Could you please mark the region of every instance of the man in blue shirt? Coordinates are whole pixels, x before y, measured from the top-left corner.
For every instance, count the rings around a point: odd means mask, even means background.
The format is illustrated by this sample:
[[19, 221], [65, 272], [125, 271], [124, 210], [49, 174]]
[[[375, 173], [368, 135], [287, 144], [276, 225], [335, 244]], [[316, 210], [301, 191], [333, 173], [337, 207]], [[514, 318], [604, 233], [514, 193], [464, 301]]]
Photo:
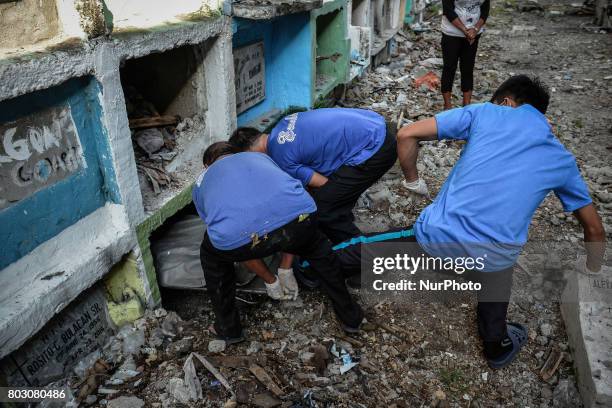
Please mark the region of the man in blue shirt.
[[[260, 259], [278, 252], [287, 252], [298, 255], [308, 260], [331, 300], [335, 311], [345, 331], [357, 331], [363, 317], [363, 312], [347, 291], [336, 254], [332, 252], [331, 244], [317, 227], [316, 205], [300, 182], [281, 170], [267, 155], [253, 152], [237, 153], [235, 148], [227, 142], [219, 142], [210, 146], [205, 153], [203, 160], [205, 168], [196, 181], [193, 191], [193, 201], [200, 216], [208, 227], [201, 246], [201, 262], [216, 319], [214, 330], [218, 336], [231, 343], [243, 340], [241, 325], [235, 305], [235, 279], [234, 263]], [[276, 277], [260, 265], [255, 271], [266, 283], [268, 293], [274, 300], [297, 296], [297, 283], [290, 269]]]
[[[433, 257], [447, 257], [450, 247], [453, 256], [483, 257], [487, 259], [479, 274], [484, 283], [477, 310], [479, 332], [484, 342], [484, 352], [491, 367], [500, 368], [510, 363], [527, 340], [526, 328], [516, 323], [505, 323], [512, 280], [512, 268], [521, 248], [527, 241], [528, 229], [534, 212], [549, 192], [554, 192], [561, 202], [566, 212], [573, 212], [583, 227], [587, 252], [587, 262], [578, 268], [594, 271], [599, 271], [603, 259], [605, 232], [574, 158], [554, 136], [545, 116], [550, 95], [537, 79], [519, 75], [510, 78], [497, 89], [490, 103], [476, 104], [439, 113], [433, 118], [423, 120], [402, 128], [398, 133], [398, 154], [407, 182], [425, 184], [418, 176], [416, 165], [419, 141], [449, 139], [467, 141], [461, 155], [434, 201], [419, 216], [413, 228], [414, 238], [424, 252]], [[496, 289], [492, 299], [484, 298], [492, 288]]]
[[355, 226], [352, 210], [359, 196], [387, 172], [397, 159], [397, 154], [394, 127], [386, 125], [383, 117], [375, 112], [359, 109], [330, 108], [295, 113], [284, 118], [274, 127], [269, 135], [250, 128], [238, 128], [229, 141], [242, 151], [254, 151], [266, 153], [285, 171], [308, 187], [318, 207], [319, 221], [322, 230], [335, 245], [360, 233], [359, 229]]

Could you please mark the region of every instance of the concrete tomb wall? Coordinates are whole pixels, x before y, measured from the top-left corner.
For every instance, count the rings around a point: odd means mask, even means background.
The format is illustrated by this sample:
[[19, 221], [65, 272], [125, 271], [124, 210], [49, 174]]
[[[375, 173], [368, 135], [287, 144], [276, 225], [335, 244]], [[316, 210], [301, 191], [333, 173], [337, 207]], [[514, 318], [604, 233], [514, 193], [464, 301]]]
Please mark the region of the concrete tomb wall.
[[178, 1], [156, 0], [105, 0], [105, 4], [112, 19], [113, 28], [117, 30], [128, 29], [138, 29], [154, 27], [159, 25], [173, 23], [193, 19], [210, 17], [219, 14], [223, 1], [221, 0], [182, 0]]
[[350, 59], [351, 63], [350, 70], [350, 78], [351, 80], [365, 71], [370, 63], [373, 34], [373, 18], [371, 4], [371, 0], [353, 0], [349, 2], [350, 8], [350, 13], [347, 13], [349, 17], [349, 25], [348, 29], [351, 48], [350, 53]]
[[252, 59], [252, 55], [240, 56], [247, 50], [262, 43], [263, 49], [264, 76], [263, 81], [264, 87], [253, 95], [260, 100], [253, 106], [240, 106], [244, 102], [237, 96], [238, 124], [241, 126], [260, 118], [265, 121], [267, 113], [276, 112], [280, 113], [291, 107], [302, 108], [309, 108], [312, 100], [311, 84], [313, 73], [312, 61], [313, 57], [311, 42], [312, 36], [309, 13], [298, 13], [270, 20], [259, 21], [240, 19], [234, 19], [234, 34], [233, 39], [235, 76], [237, 95], [248, 93], [248, 89], [254, 88], [256, 78], [244, 69]]
[[95, 287], [86, 291], [61, 313], [50, 321], [34, 336], [17, 351], [0, 361], [0, 374], [9, 385], [22, 387], [43, 386], [61, 378], [73, 375], [72, 368], [81, 360], [89, 354], [102, 347], [113, 332], [113, 327], [108, 314], [104, 289], [100, 284]]
[[[181, 118], [177, 123], [145, 129], [132, 129], [132, 137], [139, 174], [139, 179], [145, 211], [149, 213], [160, 208], [166, 200], [193, 182], [201, 169], [201, 157], [206, 147], [212, 142], [207, 129], [207, 87], [203, 64], [214, 40], [209, 40], [202, 44], [185, 46], [163, 52], [158, 52], [125, 61], [121, 70], [121, 80], [129, 120], [177, 115]], [[161, 150], [147, 151], [141, 140], [152, 132], [157, 136], [161, 145]], [[153, 180], [159, 172], [151, 173], [151, 165], [166, 173], [172, 180], [168, 185], [152, 186]]]
[[9, 100], [0, 102], [0, 136], [3, 142], [0, 151], [0, 220], [2, 226], [0, 237], [3, 243], [0, 250], [0, 269], [20, 258], [40, 244], [108, 202], [119, 203], [120, 199], [111, 163], [106, 133], [101, 123], [101, 109], [98, 98], [101, 91], [99, 84], [91, 77], [74, 78], [62, 85]]
[[346, 2], [339, 2], [329, 3], [327, 7], [317, 11], [315, 19], [316, 33], [316, 51], [315, 64], [316, 68], [315, 85], [315, 98], [319, 98], [326, 95], [333, 90], [336, 86], [347, 82], [348, 78], [350, 51], [350, 46], [348, 38], [348, 34]]
[[0, 3], [0, 49], [5, 48], [9, 48], [22, 47], [38, 43], [38, 42], [50, 39], [60, 34], [60, 23], [55, 0], [22, 0], [8, 3]]

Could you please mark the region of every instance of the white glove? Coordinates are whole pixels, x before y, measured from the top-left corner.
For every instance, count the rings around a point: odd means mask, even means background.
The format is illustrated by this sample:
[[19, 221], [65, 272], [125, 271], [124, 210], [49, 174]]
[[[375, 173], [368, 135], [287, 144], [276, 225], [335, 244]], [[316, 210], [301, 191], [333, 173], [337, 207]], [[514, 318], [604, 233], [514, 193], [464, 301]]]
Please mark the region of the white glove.
[[298, 285], [293, 272], [293, 269], [291, 268], [288, 269], [278, 268], [278, 277], [284, 290], [285, 295], [292, 300], [296, 300], [298, 296]]
[[416, 181], [410, 182], [408, 182], [404, 179], [402, 182], [402, 186], [411, 191], [417, 194], [427, 197], [429, 197], [429, 193], [428, 188], [426, 183], [423, 179], [419, 177]]
[[603, 268], [603, 264], [602, 267], [599, 271], [591, 271], [587, 266], [587, 257], [584, 255], [579, 255], [576, 261], [575, 266], [576, 271], [583, 274], [588, 275], [596, 275], [601, 273]]
[[282, 284], [281, 285], [281, 280], [277, 278], [272, 284], [265, 283], [267, 293], [269, 297], [275, 300], [282, 300], [286, 299]]

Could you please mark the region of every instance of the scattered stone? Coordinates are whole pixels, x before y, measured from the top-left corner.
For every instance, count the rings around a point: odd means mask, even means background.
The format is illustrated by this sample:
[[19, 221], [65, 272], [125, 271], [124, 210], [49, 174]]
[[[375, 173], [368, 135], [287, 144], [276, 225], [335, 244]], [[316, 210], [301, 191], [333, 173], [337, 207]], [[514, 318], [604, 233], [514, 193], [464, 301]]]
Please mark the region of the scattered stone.
[[540, 333], [543, 335], [541, 336], [549, 337], [552, 335], [553, 329], [551, 324], [547, 323], [542, 323], [544, 324], [540, 325]]
[[261, 393], [255, 395], [252, 399], [251, 403], [257, 407], [264, 408], [271, 408], [280, 406], [283, 402], [275, 398], [271, 395], [267, 393]]
[[145, 344], [145, 332], [139, 329], [135, 329], [129, 326], [125, 326], [126, 330], [122, 328], [118, 334], [119, 337], [123, 339], [123, 344], [122, 349], [124, 356], [139, 354], [142, 346]]
[[134, 138], [138, 146], [144, 150], [149, 156], [158, 151], [164, 146], [164, 141], [162, 132], [157, 128], [151, 128], [135, 132]]
[[133, 396], [122, 396], [115, 399], [108, 401], [108, 408], [142, 408], [145, 404], [143, 400], [137, 397]]
[[166, 391], [177, 401], [184, 404], [188, 404], [190, 399], [190, 395], [189, 390], [184, 383], [183, 379], [174, 377], [176, 378], [171, 378], [168, 382], [166, 387]]
[[552, 398], [553, 406], [555, 408], [571, 408], [575, 407], [579, 405], [579, 396], [572, 377], [572, 382], [568, 379], [563, 379], [559, 381], [558, 385], [554, 389]]
[[257, 341], [252, 341], [246, 351], [246, 354], [249, 355], [255, 354], [259, 352], [263, 349], [263, 344]]
[[223, 340], [213, 340], [208, 343], [208, 351], [212, 353], [220, 353], [226, 350], [226, 342]]
[[170, 344], [168, 348], [168, 352], [171, 356], [176, 357], [183, 356], [187, 354], [192, 350], [193, 342], [193, 337], [186, 337]]
[[421, 65], [428, 68], [439, 68], [443, 66], [443, 59], [441, 58], [429, 58], [425, 60], [420, 62], [420, 66]]

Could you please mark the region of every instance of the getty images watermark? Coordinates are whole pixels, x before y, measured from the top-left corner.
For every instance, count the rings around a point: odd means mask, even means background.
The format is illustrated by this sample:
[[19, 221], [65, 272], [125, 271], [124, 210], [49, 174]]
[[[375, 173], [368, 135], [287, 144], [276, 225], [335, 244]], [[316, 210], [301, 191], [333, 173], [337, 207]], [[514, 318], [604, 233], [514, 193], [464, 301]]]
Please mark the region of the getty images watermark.
[[[515, 301], [522, 300], [533, 301], [560, 300], [565, 289], [578, 281], [583, 301], [602, 301], [612, 305], [612, 269], [604, 264], [599, 272], [590, 275], [585, 272], [585, 249], [580, 243], [548, 241], [544, 242], [531, 242], [523, 246], [503, 244], [480, 244], [468, 243], [438, 244], [434, 247], [423, 247], [415, 242], [400, 241], [393, 242], [373, 242], [362, 245], [355, 256], [343, 258], [343, 266], [350, 265], [348, 269], [360, 273], [361, 281], [360, 295], [365, 302], [377, 303], [384, 300], [397, 303], [458, 301], [465, 303], [474, 297], [483, 302], [507, 302], [510, 297]], [[612, 248], [606, 248], [605, 252], [612, 255]], [[349, 264], [350, 259], [355, 259], [356, 265]], [[590, 291], [583, 290], [588, 286]]]
[[[478, 291], [482, 290], [482, 284], [471, 280], [461, 281], [454, 279], [433, 280], [420, 278], [416, 280], [401, 277], [408, 275], [412, 278], [419, 271], [435, 271], [444, 273], [461, 275], [468, 271], [482, 272], [485, 268], [486, 254], [480, 257], [434, 257], [423, 254], [415, 256], [404, 253], [391, 256], [377, 256], [372, 259], [372, 273], [380, 277], [379, 279], [374, 278], [371, 283], [372, 287], [375, 291]], [[396, 272], [395, 276], [401, 278], [394, 281], [386, 281], [381, 275], [386, 274], [386, 278], [390, 272]]]

